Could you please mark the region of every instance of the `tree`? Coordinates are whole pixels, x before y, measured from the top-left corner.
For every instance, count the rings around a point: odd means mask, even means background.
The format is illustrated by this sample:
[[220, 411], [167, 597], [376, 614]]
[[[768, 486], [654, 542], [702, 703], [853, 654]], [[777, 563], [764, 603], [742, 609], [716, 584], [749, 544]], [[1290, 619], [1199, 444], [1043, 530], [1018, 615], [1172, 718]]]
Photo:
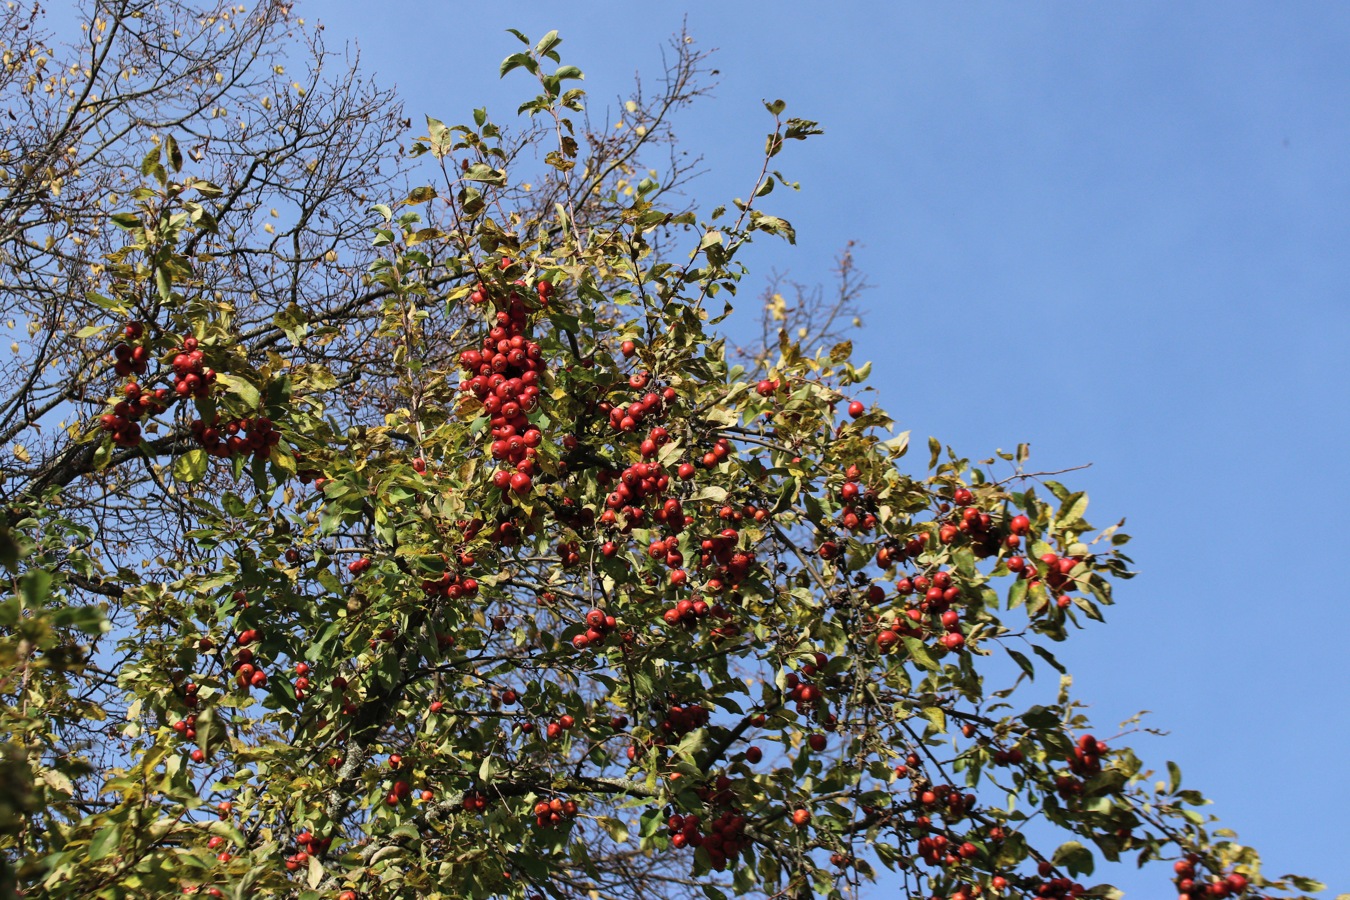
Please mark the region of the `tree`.
[[[8, 33], [31, 35], [6, 51], [7, 153], [0, 221], [6, 315], [24, 323], [6, 398], [3, 562], [12, 576], [0, 609], [0, 724], [7, 738], [0, 824], [5, 879], [25, 897], [371, 897], [842, 895], [890, 868], [911, 897], [1114, 897], [1110, 885], [1086, 887], [1097, 860], [1171, 861], [1181, 897], [1260, 897], [1321, 888], [1305, 878], [1263, 876], [1256, 853], [1213, 828], [1174, 766], [1160, 784], [1119, 735], [1093, 733], [1064, 676], [1056, 702], [1023, 706], [1024, 686], [1061, 668], [1049, 648], [1111, 603], [1111, 582], [1130, 576], [1124, 533], [1087, 524], [1087, 496], [1029, 468], [1026, 447], [975, 463], [930, 439], [924, 474], [909, 474], [908, 439], [866, 395], [867, 371], [838, 332], [862, 288], [847, 252], [835, 300], [765, 293], [761, 347], [732, 348], [718, 331], [747, 275], [744, 247], [763, 233], [793, 240], [792, 225], [758, 206], [789, 179], [774, 168], [783, 149], [820, 131], [769, 102], [772, 127], [749, 198], [707, 215], [671, 204], [691, 168], [676, 155], [660, 173], [645, 161], [672, 141], [669, 113], [699, 96], [703, 56], [682, 36], [656, 96], [633, 96], [617, 133], [587, 127], [578, 68], [562, 64], [557, 33], [522, 42], [500, 70], [534, 83], [513, 130], [479, 109], [461, 126], [433, 120], [403, 153], [399, 108], [348, 68], [327, 80], [333, 58], [285, 5], [194, 10], [168, 2], [98, 5], [68, 65], [11, 9]], [[1016, 666], [1010, 685], [986, 684], [1003, 658]]]

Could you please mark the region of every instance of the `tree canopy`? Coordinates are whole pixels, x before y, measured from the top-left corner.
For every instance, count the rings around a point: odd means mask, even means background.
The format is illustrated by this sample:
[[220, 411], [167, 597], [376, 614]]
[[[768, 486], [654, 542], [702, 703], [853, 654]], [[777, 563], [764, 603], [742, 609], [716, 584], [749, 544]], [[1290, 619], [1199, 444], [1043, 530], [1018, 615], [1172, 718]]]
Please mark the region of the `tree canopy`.
[[[820, 125], [767, 102], [765, 144], [742, 197], [705, 211], [683, 197], [693, 166], [677, 153], [671, 116], [706, 90], [706, 58], [686, 35], [674, 39], [659, 88], [626, 100], [620, 130], [590, 123], [580, 68], [562, 61], [559, 35], [513, 36], [499, 74], [528, 87], [509, 122], [475, 108], [461, 124], [417, 123], [285, 3], [213, 6], [127, 0], [89, 5], [81, 44], [57, 46], [38, 12], [11, 6], [1, 15], [0, 300], [14, 342], [0, 405], [3, 595], [0, 601], [0, 892], [44, 898], [215, 897], [341, 898], [846, 896], [883, 877], [909, 897], [1120, 897], [1091, 876], [1101, 861], [1155, 862], [1182, 898], [1295, 896], [1320, 884], [1261, 872], [1259, 856], [1199, 811], [1206, 801], [1170, 763], [1158, 771], [1129, 748], [1132, 730], [1092, 726], [1052, 648], [1112, 604], [1112, 583], [1132, 575], [1121, 528], [1089, 525], [1087, 494], [1032, 466], [1026, 446], [974, 460], [932, 438], [916, 452], [877, 403], [846, 336], [864, 285], [846, 249], [832, 295], [756, 293], [744, 250], [754, 239], [795, 239], [791, 223], [765, 210], [794, 181], [778, 168]], [[737, 301], [758, 318], [760, 341], [741, 346], [724, 331]]]

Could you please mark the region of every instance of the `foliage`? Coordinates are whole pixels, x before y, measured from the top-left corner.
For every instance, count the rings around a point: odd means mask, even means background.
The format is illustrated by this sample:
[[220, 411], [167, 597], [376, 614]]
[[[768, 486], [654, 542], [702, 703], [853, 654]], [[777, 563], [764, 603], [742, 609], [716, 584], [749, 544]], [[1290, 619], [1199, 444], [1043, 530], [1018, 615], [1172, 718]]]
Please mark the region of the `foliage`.
[[[836, 305], [767, 292], [764, 345], [734, 352], [718, 331], [747, 275], [744, 247], [762, 234], [795, 239], [791, 224], [758, 205], [790, 181], [776, 169], [781, 151], [821, 130], [773, 101], [762, 169], [746, 199], [700, 214], [670, 205], [690, 168], [645, 169], [647, 154], [671, 140], [669, 114], [698, 96], [702, 56], [682, 37], [659, 95], [631, 99], [614, 134], [588, 128], [579, 68], [561, 63], [557, 33], [522, 42], [500, 71], [535, 84], [511, 130], [480, 109], [459, 126], [432, 120], [405, 156], [394, 146], [402, 111], [358, 76], [323, 74], [335, 61], [286, 6], [191, 8], [127, 2], [100, 6], [68, 67], [12, 12], [4, 97], [28, 117], [8, 130], [0, 217], [6, 314], [24, 323], [4, 405], [7, 594], [0, 604], [1, 725], [7, 738], [0, 829], [6, 875], [27, 897], [372, 897], [841, 895], [891, 868], [908, 896], [1119, 897], [1110, 885], [1089, 886], [1096, 861], [1171, 859], [1184, 897], [1284, 896], [1319, 884], [1263, 876], [1256, 853], [1213, 826], [1173, 765], [1161, 782], [1118, 736], [1096, 738], [1051, 647], [1111, 603], [1113, 581], [1131, 576], [1123, 532], [1088, 524], [1086, 494], [1028, 469], [1026, 447], [975, 463], [931, 439], [917, 467], [884, 411], [861, 400], [868, 373], [838, 330], [861, 286], [846, 253]], [[1060, 677], [1054, 700], [1025, 705], [1034, 679]], [[278, 48], [299, 56], [306, 78], [285, 76]]]

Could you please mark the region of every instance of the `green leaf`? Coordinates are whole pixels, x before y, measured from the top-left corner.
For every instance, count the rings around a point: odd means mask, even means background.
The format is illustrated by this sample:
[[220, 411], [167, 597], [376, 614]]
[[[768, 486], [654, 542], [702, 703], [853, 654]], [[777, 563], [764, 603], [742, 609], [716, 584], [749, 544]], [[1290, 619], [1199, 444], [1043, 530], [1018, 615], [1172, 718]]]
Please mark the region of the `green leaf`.
[[121, 838], [121, 826], [115, 823], [99, 831], [91, 841], [88, 850], [88, 859], [93, 860], [98, 860], [107, 856], [119, 846]]
[[674, 750], [674, 756], [681, 756], [692, 759], [703, 749], [707, 740], [707, 728], [699, 728], [685, 735]]
[[495, 169], [483, 163], [474, 163], [463, 176], [466, 181], [490, 184], [496, 186], [504, 186], [507, 182], [507, 177], [505, 171]]
[[408, 195], [403, 202], [404, 205], [416, 205], [428, 202], [436, 197], [437, 193], [434, 187], [425, 185], [414, 188]]
[[621, 844], [627, 842], [629, 838], [629, 831], [625, 824], [620, 820], [616, 818], [607, 816], [603, 816], [598, 820], [600, 825], [610, 836], [615, 842]]
[[935, 706], [923, 707], [921, 713], [932, 725], [935, 730], [940, 733], [946, 733], [946, 715], [942, 708]]
[[19, 581], [19, 589], [25, 605], [28, 609], [35, 609], [44, 606], [48, 597], [53, 574], [44, 569], [31, 569], [22, 576]]
[[1028, 677], [1034, 680], [1035, 674], [1035, 670], [1034, 666], [1028, 658], [1023, 654], [1010, 648], [1005, 647], [1006, 652], [1008, 653]]
[[1092, 874], [1094, 867], [1094, 858], [1092, 852], [1082, 844], [1076, 841], [1070, 841], [1060, 846], [1056, 851], [1052, 860], [1057, 866], [1062, 866], [1075, 876]]
[[938, 671], [940, 667], [930, 654], [927, 647], [919, 639], [909, 636], [903, 636], [902, 640], [911, 658], [915, 660], [922, 667], [931, 671]]
[[1060, 716], [1053, 710], [1039, 705], [1030, 708], [1022, 717], [1023, 722], [1029, 727], [1042, 730], [1056, 728], [1060, 723]]
[[176, 140], [171, 134], [165, 138], [165, 148], [172, 171], [176, 173], [181, 171], [183, 164], [183, 156]]
[[257, 388], [251, 383], [243, 378], [225, 373], [217, 373], [216, 381], [225, 387], [228, 391], [241, 399], [251, 408], [257, 409], [260, 399], [260, 394]]
[[1086, 492], [1077, 492], [1065, 498], [1056, 519], [1056, 527], [1065, 527], [1080, 521], [1088, 506], [1088, 498]]
[[206, 451], [201, 448], [195, 448], [178, 457], [174, 462], [172, 470], [173, 477], [177, 480], [189, 483], [194, 483], [202, 479], [206, 471], [209, 457]]
[[499, 71], [499, 77], [503, 77], [508, 73], [516, 68], [523, 67], [532, 74], [537, 73], [537, 64], [529, 54], [524, 52], [513, 54], [505, 59], [501, 64]]
[[154, 278], [157, 291], [161, 300], [167, 303], [171, 298], [171, 279], [167, 267], [160, 266], [155, 269]]
[[1032, 645], [1032, 649], [1036, 654], [1042, 658], [1061, 674], [1067, 674], [1067, 670], [1054, 656], [1050, 651], [1038, 645]]
[[540, 39], [533, 49], [536, 56], [543, 56], [551, 51], [562, 42], [557, 30], [552, 30]]

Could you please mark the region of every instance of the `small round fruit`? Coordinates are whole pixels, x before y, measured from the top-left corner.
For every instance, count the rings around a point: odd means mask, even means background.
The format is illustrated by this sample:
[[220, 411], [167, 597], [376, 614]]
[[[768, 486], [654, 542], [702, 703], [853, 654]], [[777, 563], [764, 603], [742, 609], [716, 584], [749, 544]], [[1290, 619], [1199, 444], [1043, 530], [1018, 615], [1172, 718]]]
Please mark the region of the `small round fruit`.
[[857, 418], [864, 414], [866, 408], [864, 404], [860, 401], [855, 400], [850, 403], [848, 407], [848, 412], [851, 417]]

